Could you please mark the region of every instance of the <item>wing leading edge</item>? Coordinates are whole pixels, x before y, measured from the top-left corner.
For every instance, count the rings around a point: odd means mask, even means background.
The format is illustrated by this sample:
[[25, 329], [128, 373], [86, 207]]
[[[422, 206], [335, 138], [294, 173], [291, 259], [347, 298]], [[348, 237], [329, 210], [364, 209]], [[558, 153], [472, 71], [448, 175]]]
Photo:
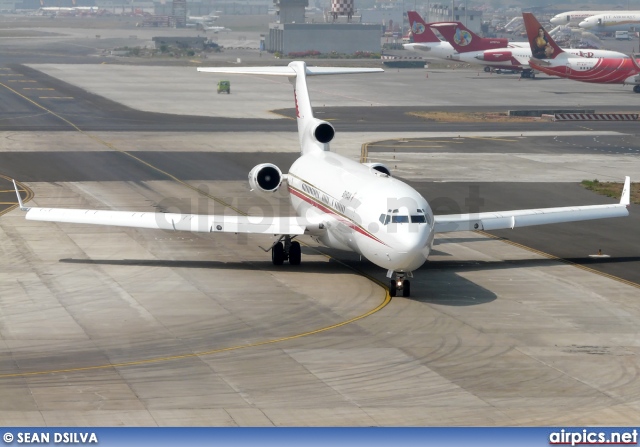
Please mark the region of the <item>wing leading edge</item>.
[[494, 230], [547, 224], [560, 223], [628, 216], [629, 212], [627, 208], [630, 203], [630, 177], [626, 176], [621, 199], [619, 204], [579, 206], [506, 211], [466, 214], [459, 214], [435, 216], [435, 232], [450, 232], [476, 230]]

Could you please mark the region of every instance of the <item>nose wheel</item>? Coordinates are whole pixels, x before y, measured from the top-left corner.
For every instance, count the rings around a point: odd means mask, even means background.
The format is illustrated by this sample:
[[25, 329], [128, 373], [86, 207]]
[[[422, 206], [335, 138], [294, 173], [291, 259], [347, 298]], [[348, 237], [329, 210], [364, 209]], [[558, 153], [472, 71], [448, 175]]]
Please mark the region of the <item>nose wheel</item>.
[[410, 281], [407, 279], [405, 279], [405, 273], [399, 272], [395, 272], [395, 278], [390, 281], [389, 293], [391, 297], [397, 296], [398, 292], [402, 292], [403, 297], [410, 297]]

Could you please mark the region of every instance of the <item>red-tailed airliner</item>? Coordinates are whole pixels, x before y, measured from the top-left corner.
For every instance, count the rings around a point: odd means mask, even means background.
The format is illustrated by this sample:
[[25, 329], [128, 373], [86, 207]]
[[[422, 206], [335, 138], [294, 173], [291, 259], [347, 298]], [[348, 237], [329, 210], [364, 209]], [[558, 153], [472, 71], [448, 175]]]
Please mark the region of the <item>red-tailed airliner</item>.
[[[431, 24], [433, 28], [438, 30], [457, 52], [452, 58], [469, 63], [481, 64], [486, 66], [485, 71], [489, 71], [490, 67], [522, 71], [522, 77], [529, 78], [535, 78], [535, 73], [529, 63], [532, 54], [529, 42], [512, 42], [502, 47], [485, 48], [484, 43], [487, 39], [478, 36], [459, 22], [444, 22]], [[623, 53], [606, 50], [590, 49], [591, 50], [565, 49], [568, 54], [585, 58], [617, 58], [624, 59], [629, 57]], [[494, 39], [498, 41], [507, 39]]]
[[271, 249], [272, 262], [278, 266], [287, 261], [292, 265], [301, 264], [301, 246], [294, 238], [306, 234], [325, 246], [356, 252], [385, 270], [390, 279], [389, 292], [394, 297], [399, 290], [405, 297], [410, 295], [410, 277], [428, 258], [436, 233], [475, 230], [490, 230], [556, 223], [627, 216], [630, 199], [630, 178], [626, 178], [621, 202], [614, 204], [434, 216], [428, 203], [423, 196], [410, 186], [392, 176], [388, 168], [378, 163], [363, 164], [330, 151], [329, 145], [336, 132], [330, 123], [314, 117], [307, 86], [307, 76], [320, 75], [379, 72], [383, 70], [374, 68], [307, 67], [304, 61], [294, 61], [287, 66], [267, 67], [232, 67], [198, 68], [198, 71], [229, 74], [270, 75], [287, 77], [293, 86], [301, 155], [284, 175], [276, 165], [269, 163], [258, 164], [248, 174], [249, 186], [258, 193], [269, 194], [284, 186], [297, 216], [265, 216], [203, 215], [125, 211], [25, 207], [16, 185], [19, 204], [29, 220], [106, 225], [179, 231], [214, 233], [222, 232], [266, 234], [274, 237]]
[[608, 57], [592, 58], [577, 57], [568, 53], [559, 47], [531, 13], [522, 13], [531, 49], [532, 56], [529, 62], [531, 67], [544, 73], [579, 81], [593, 83], [626, 84], [634, 85], [634, 92], [640, 93], [640, 66], [635, 57], [615, 58]]
[[[459, 60], [454, 57], [457, 52], [449, 41], [441, 41], [430, 27], [436, 23], [426, 23], [420, 15], [415, 11], [408, 11], [408, 19], [410, 24], [413, 42], [403, 45], [404, 48], [409, 50], [429, 52], [425, 55], [443, 59]], [[508, 46], [508, 39], [504, 38], [481, 38], [476, 35], [474, 46], [484, 49], [503, 48]], [[524, 43], [528, 48], [528, 43]]]

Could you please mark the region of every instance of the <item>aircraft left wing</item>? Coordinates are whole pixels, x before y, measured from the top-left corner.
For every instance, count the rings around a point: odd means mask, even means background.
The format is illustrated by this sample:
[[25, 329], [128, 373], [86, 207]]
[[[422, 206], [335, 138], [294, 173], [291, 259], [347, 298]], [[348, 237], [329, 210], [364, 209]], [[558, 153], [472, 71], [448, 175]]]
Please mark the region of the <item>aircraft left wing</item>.
[[491, 212], [468, 214], [441, 215], [435, 217], [435, 232], [449, 232], [479, 230], [494, 230], [548, 224], [628, 216], [628, 207], [630, 203], [630, 177], [626, 176], [621, 199], [619, 204], [579, 206], [535, 209]]
[[238, 216], [185, 214], [124, 211], [26, 207], [22, 201], [15, 180], [14, 185], [21, 210], [26, 211], [26, 219], [30, 220], [86, 224], [104, 225], [139, 228], [171, 230], [169, 231], [244, 233], [274, 235], [293, 235], [316, 234], [323, 229], [323, 224], [319, 222], [312, 222], [300, 217]]

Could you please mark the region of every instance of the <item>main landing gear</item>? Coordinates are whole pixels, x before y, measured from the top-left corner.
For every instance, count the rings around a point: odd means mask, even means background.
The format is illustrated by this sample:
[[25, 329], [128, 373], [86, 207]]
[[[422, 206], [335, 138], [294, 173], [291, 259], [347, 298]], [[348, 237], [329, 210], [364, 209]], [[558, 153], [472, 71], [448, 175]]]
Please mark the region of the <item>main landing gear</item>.
[[390, 280], [389, 293], [391, 297], [395, 297], [400, 290], [403, 297], [410, 297], [410, 281], [407, 279], [405, 279], [405, 272], [395, 272], [395, 278]]
[[290, 265], [300, 265], [301, 261], [301, 247], [299, 242], [295, 241], [294, 242], [290, 236], [285, 236], [275, 243], [271, 249], [272, 255], [272, 261], [274, 265], [283, 265], [284, 261], [288, 260]]
[[635, 85], [633, 89], [634, 92], [636, 93], [640, 93], [640, 85]]

